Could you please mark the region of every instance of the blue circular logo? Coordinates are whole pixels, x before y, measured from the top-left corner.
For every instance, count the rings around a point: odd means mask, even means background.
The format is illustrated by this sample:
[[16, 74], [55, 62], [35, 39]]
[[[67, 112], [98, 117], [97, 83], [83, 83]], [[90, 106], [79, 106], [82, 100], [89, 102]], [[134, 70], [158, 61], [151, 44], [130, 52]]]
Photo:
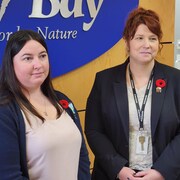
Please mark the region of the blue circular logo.
[[7, 41], [11, 33], [23, 29], [31, 29], [41, 34], [45, 39], [48, 45], [50, 62], [51, 66], [52, 78], [66, 73], [79, 67], [93, 60], [104, 53], [114, 45], [122, 38], [122, 34], [126, 19], [130, 11], [138, 6], [139, 0], [115, 0], [111, 1], [101, 0], [76, 0], [72, 1], [64, 0], [33, 0], [29, 1], [20, 0], [16, 1], [10, 0], [2, 0], [0, 7], [0, 59], [2, 59], [2, 55]]

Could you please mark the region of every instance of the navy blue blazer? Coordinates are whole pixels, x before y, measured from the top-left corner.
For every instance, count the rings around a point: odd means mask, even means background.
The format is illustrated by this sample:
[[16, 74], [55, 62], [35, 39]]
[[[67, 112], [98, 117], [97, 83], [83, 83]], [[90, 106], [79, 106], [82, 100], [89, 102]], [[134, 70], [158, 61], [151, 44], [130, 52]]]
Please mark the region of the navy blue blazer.
[[[128, 166], [129, 156], [129, 115], [127, 91], [126, 80], [126, 69], [128, 62], [128, 60], [121, 65], [105, 70], [96, 74], [95, 81], [87, 102], [85, 121], [85, 133], [90, 147], [95, 155], [94, 167], [92, 176], [92, 180], [114, 180], [119, 172], [124, 166]], [[151, 119], [151, 127], [153, 151], [153, 168], [160, 172], [166, 180], [180, 180], [180, 104], [180, 70], [155, 62], [153, 83], [152, 86], [152, 96]], [[159, 79], [164, 79], [167, 85], [163, 88], [161, 93], [157, 93], [155, 82]]]
[[[16, 102], [12, 102], [4, 106], [0, 106], [0, 180], [29, 180], [27, 165], [26, 154], [26, 146], [25, 127], [24, 120], [22, 114], [18, 105]], [[79, 129], [82, 135], [82, 144], [80, 153], [80, 157], [78, 175], [78, 180], [90, 180], [90, 164], [86, 147], [78, 115], [77, 111], [73, 112], [69, 107], [66, 111], [72, 118]], [[56, 92], [58, 98], [61, 100], [63, 99], [71, 102], [69, 98], [60, 92]]]

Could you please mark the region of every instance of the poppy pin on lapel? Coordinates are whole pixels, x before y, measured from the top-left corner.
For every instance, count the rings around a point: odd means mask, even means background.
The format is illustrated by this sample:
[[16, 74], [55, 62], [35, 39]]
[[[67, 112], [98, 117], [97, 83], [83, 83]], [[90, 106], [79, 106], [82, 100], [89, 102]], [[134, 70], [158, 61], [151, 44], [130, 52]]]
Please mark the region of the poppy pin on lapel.
[[159, 80], [156, 80], [156, 91], [157, 93], [161, 93], [162, 91], [162, 87], [163, 89], [166, 85], [166, 84], [165, 80], [161, 79], [157, 79]]

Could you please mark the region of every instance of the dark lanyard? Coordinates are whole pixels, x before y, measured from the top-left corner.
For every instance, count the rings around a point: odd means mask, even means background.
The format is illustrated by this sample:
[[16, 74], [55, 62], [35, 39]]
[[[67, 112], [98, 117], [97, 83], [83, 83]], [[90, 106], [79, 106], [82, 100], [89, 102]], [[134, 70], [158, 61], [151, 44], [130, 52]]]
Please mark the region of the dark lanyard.
[[139, 130], [143, 130], [144, 128], [144, 123], [143, 125], [144, 118], [144, 114], [145, 106], [147, 101], [150, 88], [152, 83], [153, 75], [153, 69], [152, 71], [147, 85], [143, 100], [141, 110], [140, 108], [138, 98], [136, 91], [134, 82], [130, 68], [130, 65], [129, 67], [129, 73], [131, 85], [133, 93], [134, 99], [136, 106], [138, 116], [139, 122], [140, 125]]

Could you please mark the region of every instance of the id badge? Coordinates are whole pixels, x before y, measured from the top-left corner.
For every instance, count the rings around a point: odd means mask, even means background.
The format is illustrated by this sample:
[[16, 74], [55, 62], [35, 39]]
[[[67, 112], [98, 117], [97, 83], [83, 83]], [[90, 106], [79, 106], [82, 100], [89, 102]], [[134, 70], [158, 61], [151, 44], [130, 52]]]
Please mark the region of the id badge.
[[145, 155], [149, 152], [148, 151], [149, 138], [146, 131], [140, 131], [137, 133], [136, 146], [136, 154], [141, 154]]

